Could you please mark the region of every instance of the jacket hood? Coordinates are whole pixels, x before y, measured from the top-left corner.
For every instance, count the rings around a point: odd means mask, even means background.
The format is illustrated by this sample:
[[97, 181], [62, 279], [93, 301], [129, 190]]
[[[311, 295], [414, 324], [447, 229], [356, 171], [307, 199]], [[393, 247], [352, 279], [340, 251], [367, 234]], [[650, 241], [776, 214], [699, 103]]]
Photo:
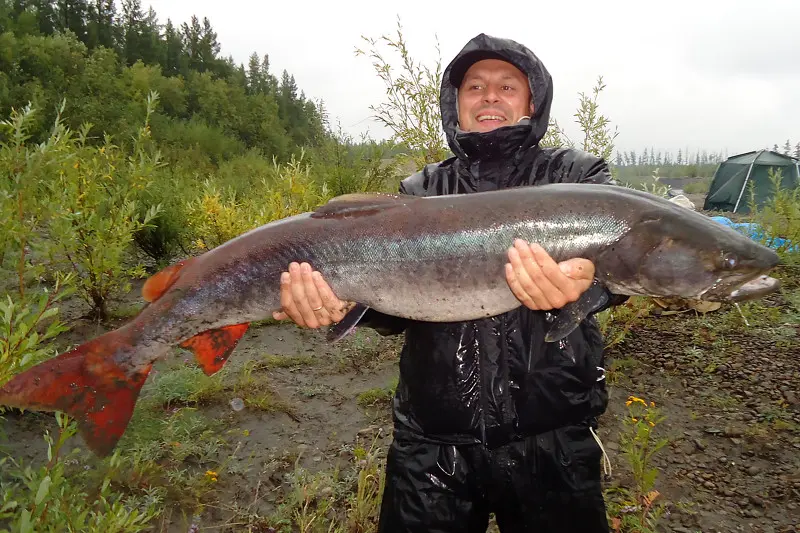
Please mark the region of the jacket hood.
[[[551, 76], [536, 55], [526, 47], [514, 41], [490, 36], [482, 33], [470, 40], [446, 68], [443, 74], [440, 93], [440, 107], [443, 127], [449, 146], [455, 155], [461, 159], [486, 156], [486, 152], [502, 151], [507, 157], [522, 149], [536, 145], [544, 136], [548, 126], [553, 93]], [[507, 126], [485, 133], [465, 132], [458, 127], [458, 89], [461, 79], [468, 68], [476, 61], [491, 58], [500, 59], [510, 62], [527, 75], [534, 103], [534, 114], [529, 121], [524, 120], [515, 125]]]

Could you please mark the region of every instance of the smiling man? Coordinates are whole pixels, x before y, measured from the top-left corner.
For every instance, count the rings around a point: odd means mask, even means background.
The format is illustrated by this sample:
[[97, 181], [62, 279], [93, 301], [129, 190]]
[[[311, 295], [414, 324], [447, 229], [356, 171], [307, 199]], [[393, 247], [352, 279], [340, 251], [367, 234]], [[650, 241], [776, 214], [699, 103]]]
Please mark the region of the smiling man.
[[476, 132], [489, 132], [499, 127], [515, 124], [524, 118], [529, 119], [534, 110], [527, 78], [523, 72], [506, 61], [495, 59], [486, 59], [475, 62], [465, 73], [458, 92], [459, 123], [462, 130]]
[[[410, 532], [485, 533], [492, 511], [502, 532], [571, 533], [606, 533], [608, 529], [600, 480], [601, 448], [595, 434], [596, 419], [607, 406], [603, 367], [603, 341], [592, 314], [561, 342], [548, 344], [543, 339], [555, 313], [589, 289], [595, 271], [591, 262], [580, 258], [556, 264], [541, 247], [518, 240], [509, 247], [506, 280], [521, 304], [517, 309], [495, 317], [460, 323], [422, 323], [368, 311], [359, 324], [386, 334], [405, 334], [399, 366], [400, 376], [393, 407], [394, 438], [388, 455], [379, 529], [381, 533]], [[442, 122], [453, 157], [425, 168], [401, 182], [401, 193], [423, 196], [460, 194], [558, 182], [612, 183], [608, 167], [602, 159], [576, 149], [542, 148], [539, 144], [547, 129], [552, 98], [552, 80], [544, 66], [530, 50], [516, 42], [480, 34], [471, 40], [445, 69], [440, 94]], [[338, 300], [322, 277], [309, 266], [293, 263], [282, 277], [282, 312], [275, 315], [312, 328], [341, 321], [352, 304]], [[613, 303], [608, 293], [598, 293], [594, 313]]]

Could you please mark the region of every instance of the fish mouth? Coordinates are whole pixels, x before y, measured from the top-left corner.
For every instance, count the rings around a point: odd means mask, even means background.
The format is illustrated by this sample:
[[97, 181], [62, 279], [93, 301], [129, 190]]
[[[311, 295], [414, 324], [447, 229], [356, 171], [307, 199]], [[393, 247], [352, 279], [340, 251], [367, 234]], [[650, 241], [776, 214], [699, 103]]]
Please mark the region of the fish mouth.
[[729, 293], [727, 300], [733, 302], [739, 302], [759, 298], [763, 296], [777, 291], [781, 286], [780, 280], [764, 274], [745, 283]]
[[694, 299], [707, 301], [732, 303], [754, 299], [776, 291], [781, 287], [781, 282], [777, 279], [770, 276], [762, 269], [748, 274], [744, 273], [730, 277], [720, 276], [714, 283], [707, 287], [694, 297]]

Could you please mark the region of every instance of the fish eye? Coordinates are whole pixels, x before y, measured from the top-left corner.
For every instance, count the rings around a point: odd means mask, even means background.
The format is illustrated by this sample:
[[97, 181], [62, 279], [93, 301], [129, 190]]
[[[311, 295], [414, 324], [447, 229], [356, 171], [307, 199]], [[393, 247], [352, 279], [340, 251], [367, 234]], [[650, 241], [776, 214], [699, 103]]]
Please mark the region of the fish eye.
[[728, 252], [723, 255], [722, 259], [722, 263], [723, 267], [727, 269], [731, 269], [736, 268], [739, 262], [738, 257], [734, 253]]

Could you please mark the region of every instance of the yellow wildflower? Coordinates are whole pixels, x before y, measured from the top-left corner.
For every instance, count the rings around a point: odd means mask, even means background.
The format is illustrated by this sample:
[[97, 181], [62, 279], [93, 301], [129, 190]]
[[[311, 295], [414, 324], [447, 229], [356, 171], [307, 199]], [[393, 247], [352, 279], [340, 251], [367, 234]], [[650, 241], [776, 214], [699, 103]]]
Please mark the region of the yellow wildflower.
[[644, 499], [646, 505], [651, 505], [654, 501], [655, 499], [659, 497], [660, 493], [658, 491], [654, 490], [646, 494], [643, 499]]
[[195, 245], [199, 248], [204, 249], [207, 247], [202, 239], [197, 239], [195, 243]]
[[656, 407], [656, 405], [654, 401], [651, 401], [650, 403], [650, 407], [652, 408]]
[[629, 396], [628, 401], [627, 403], [626, 401], [626, 405], [629, 405], [633, 403], [641, 403], [643, 406], [647, 407], [647, 403], [642, 399], [634, 396]]
[[638, 419], [634, 417], [632, 417], [632, 421], [635, 423], [639, 422], [638, 421]]
[[656, 425], [651, 421], [648, 422], [651, 427], [653, 427]]
[[213, 482], [217, 482], [218, 480], [218, 475], [215, 471], [209, 470], [207, 470], [205, 474], [207, 478], [208, 478]]

